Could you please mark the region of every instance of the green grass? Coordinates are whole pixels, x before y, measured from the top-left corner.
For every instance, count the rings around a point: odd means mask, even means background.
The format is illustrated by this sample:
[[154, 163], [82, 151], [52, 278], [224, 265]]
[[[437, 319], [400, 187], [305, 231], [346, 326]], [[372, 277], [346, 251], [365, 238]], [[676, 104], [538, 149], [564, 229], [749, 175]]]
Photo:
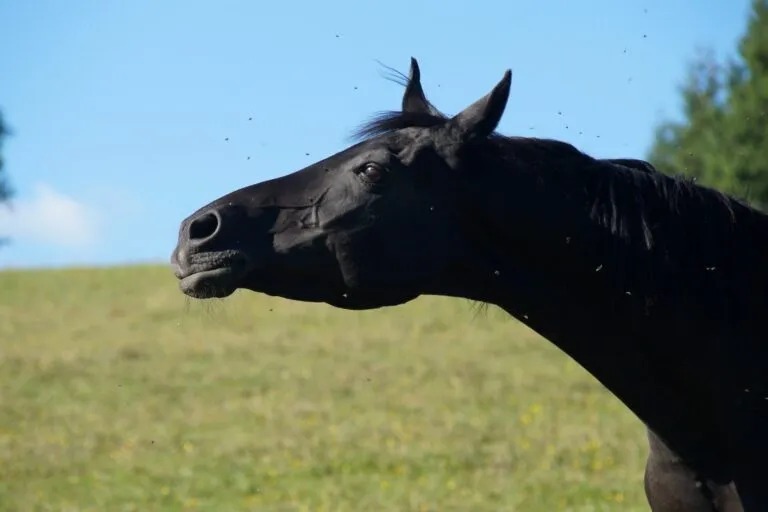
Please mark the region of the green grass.
[[480, 314], [466, 301], [425, 297], [405, 306], [366, 312], [349, 312], [240, 292], [230, 299], [206, 304], [184, 300], [167, 268], [137, 267], [130, 268], [17, 272], [0, 272], [0, 511], [369, 511], [555, 511], [648, 510], [642, 490], [642, 470], [646, 451], [644, 427], [589, 375], [547, 342], [496, 309]]

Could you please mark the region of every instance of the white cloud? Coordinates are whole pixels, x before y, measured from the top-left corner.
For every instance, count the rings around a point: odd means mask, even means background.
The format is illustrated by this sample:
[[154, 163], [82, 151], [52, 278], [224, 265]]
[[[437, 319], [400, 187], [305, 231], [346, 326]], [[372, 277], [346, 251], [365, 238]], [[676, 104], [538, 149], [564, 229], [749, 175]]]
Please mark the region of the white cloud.
[[24, 240], [75, 249], [89, 247], [98, 240], [101, 229], [101, 216], [91, 207], [76, 199], [61, 193], [46, 184], [37, 184], [32, 195], [27, 198], [14, 200], [10, 207], [0, 206], [0, 237], [9, 237], [15, 240]]

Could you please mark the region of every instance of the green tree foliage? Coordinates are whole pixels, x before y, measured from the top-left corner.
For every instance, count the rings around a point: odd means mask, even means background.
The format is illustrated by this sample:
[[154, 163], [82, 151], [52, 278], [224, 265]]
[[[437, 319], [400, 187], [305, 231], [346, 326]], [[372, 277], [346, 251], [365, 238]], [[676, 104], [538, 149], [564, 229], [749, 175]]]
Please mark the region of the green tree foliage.
[[9, 133], [3, 119], [2, 113], [0, 111], [0, 202], [5, 202], [9, 200], [12, 195], [12, 191], [10, 187], [4, 167], [4, 161], [2, 151], [2, 145], [5, 138]]
[[[7, 174], [4, 169], [4, 162], [2, 150], [3, 141], [8, 134], [9, 136], [9, 130], [5, 124], [1, 111], [0, 114], [0, 204], [8, 202], [13, 194], [7, 178]], [[8, 241], [7, 237], [0, 236], [0, 246], [6, 245]]]
[[656, 129], [656, 138], [648, 158], [659, 170], [672, 174], [684, 174], [695, 177], [699, 182], [745, 198], [759, 206], [768, 206], [768, 70], [768, 0], [753, 0], [752, 9], [745, 33], [738, 44], [738, 58], [720, 64], [709, 51], [702, 53], [689, 68], [686, 81], [681, 88], [683, 104], [683, 120], [679, 122], [665, 122]]

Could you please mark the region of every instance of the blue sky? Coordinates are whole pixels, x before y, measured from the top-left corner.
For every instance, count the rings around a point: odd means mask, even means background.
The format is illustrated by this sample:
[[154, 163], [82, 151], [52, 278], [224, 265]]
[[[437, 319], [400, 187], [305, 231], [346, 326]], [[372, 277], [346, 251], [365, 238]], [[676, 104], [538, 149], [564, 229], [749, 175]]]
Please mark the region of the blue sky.
[[346, 147], [352, 130], [374, 112], [399, 107], [402, 88], [384, 79], [377, 60], [406, 72], [412, 55], [419, 59], [427, 95], [442, 110], [453, 114], [488, 91], [509, 67], [513, 70], [513, 85], [501, 133], [561, 138], [598, 157], [644, 157], [656, 122], [679, 111], [679, 88], [686, 66], [699, 47], [713, 48], [720, 57], [731, 54], [745, 26], [749, 0], [552, 0], [526, 1], [388, 0], [384, 2], [337, 1], [263, 1], [97, 0], [0, 1], [0, 106], [15, 135], [5, 142], [6, 168], [18, 193], [12, 211], [0, 209], [0, 235], [12, 235], [13, 244], [0, 250], [0, 267], [116, 264], [167, 260], [174, 245], [179, 222], [199, 206], [236, 188], [290, 172]]

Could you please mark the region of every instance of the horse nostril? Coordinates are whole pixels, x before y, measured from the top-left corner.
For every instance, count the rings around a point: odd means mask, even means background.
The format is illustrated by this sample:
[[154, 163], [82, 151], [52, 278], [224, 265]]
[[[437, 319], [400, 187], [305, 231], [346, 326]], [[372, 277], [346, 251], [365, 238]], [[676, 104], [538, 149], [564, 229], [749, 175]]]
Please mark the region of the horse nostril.
[[220, 227], [220, 216], [213, 212], [208, 212], [190, 222], [189, 231], [189, 237], [190, 241], [202, 242], [214, 236]]

